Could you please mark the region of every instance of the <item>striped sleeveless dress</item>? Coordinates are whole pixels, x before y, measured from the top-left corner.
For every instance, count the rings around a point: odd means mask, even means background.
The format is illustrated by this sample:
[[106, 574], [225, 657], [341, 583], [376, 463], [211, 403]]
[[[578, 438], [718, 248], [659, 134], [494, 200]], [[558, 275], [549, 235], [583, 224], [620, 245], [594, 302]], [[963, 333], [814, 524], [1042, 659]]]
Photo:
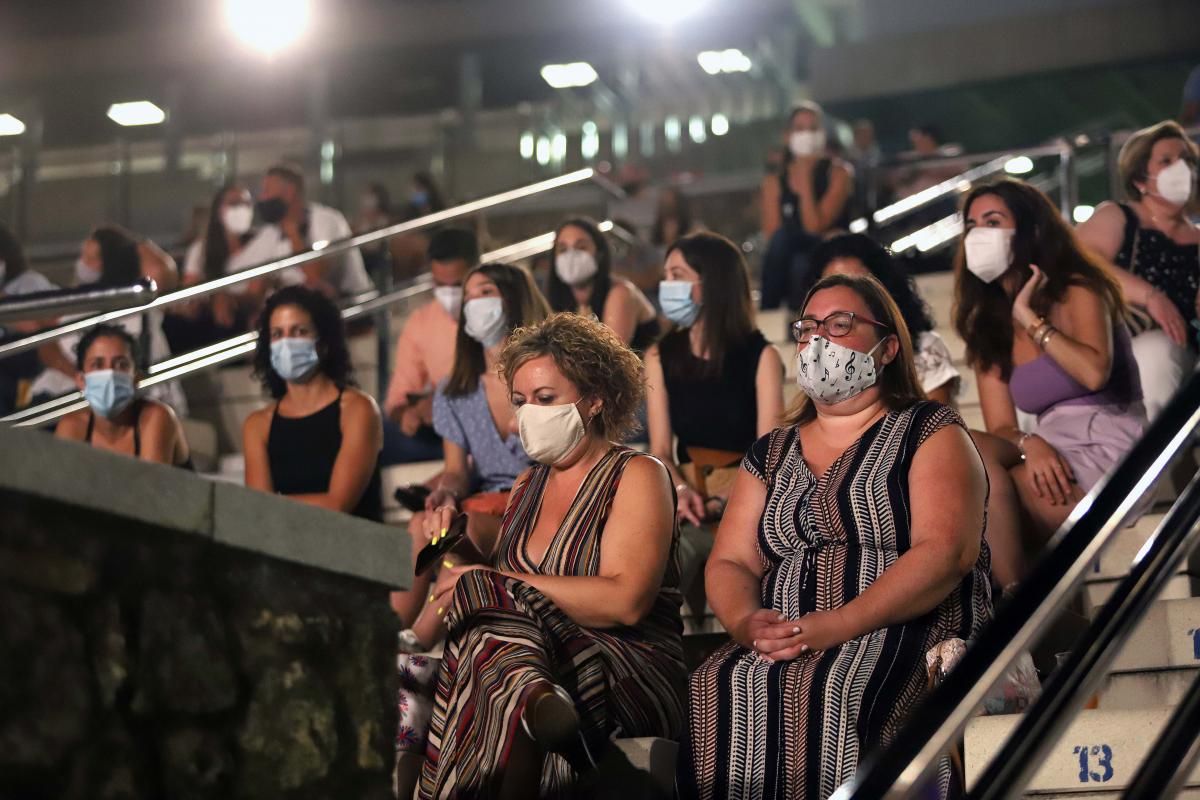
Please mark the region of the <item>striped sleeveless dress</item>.
[[[651, 736], [678, 738], [684, 725], [686, 671], [683, 660], [676, 528], [663, 581], [651, 613], [636, 626], [601, 629], [582, 628], [528, 583], [486, 570], [466, 572], [458, 582], [453, 605], [447, 613], [448, 632], [418, 796], [422, 798], [487, 797], [495, 795], [513, 738], [519, 733], [523, 693], [537, 681], [548, 680], [563, 686], [575, 700], [588, 750], [598, 759], [609, 738]], [[619, 445], [608, 452], [589, 472], [539, 564], [530, 559], [525, 546], [536, 521], [551, 468], [536, 464], [525, 481], [514, 488], [504, 517], [495, 560], [496, 568], [512, 573], [595, 577], [599, 571], [602, 535], [624, 468], [633, 457], [650, 457]], [[541, 797], [571, 797], [575, 774], [565, 758], [551, 754], [543, 765]]]
[[[973, 639], [991, 615], [990, 554], [980, 529], [981, 551], [974, 568], [937, 608], [923, 617], [873, 632], [816, 656], [770, 663], [733, 641], [723, 646], [692, 674], [689, 687], [690, 723], [681, 754], [679, 782], [683, 798], [825, 799], [852, 776], [862, 755], [888, 744], [927, 686], [926, 651], [945, 638]], [[803, 460], [796, 427], [780, 428], [757, 441], [744, 459], [743, 468], [767, 485], [767, 497], [758, 532], [758, 548], [764, 571], [761, 586], [762, 607], [776, 609], [792, 620], [809, 611], [835, 609], [857, 598], [910, 547], [908, 473], [916, 451], [930, 435], [950, 425], [965, 426], [955, 410], [930, 401], [883, 416], [817, 480]], [[950, 787], [949, 763], [945, 763], [938, 780], [943, 795]]]

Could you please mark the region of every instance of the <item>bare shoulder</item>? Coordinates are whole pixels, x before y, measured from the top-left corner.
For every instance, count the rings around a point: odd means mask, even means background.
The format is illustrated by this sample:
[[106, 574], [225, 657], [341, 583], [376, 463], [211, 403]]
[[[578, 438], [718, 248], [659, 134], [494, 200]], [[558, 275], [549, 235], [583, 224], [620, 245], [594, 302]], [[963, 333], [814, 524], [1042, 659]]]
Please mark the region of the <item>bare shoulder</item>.
[[271, 418], [278, 404], [277, 400], [272, 402], [265, 407], [252, 412], [247, 417], [243, 425], [243, 439], [266, 440]]
[[55, 428], [55, 435], [60, 438], [75, 440], [84, 440], [86, 433], [87, 421], [91, 412], [87, 409], [82, 409], [66, 415], [60, 419]]
[[1119, 204], [1113, 201], [1103, 201], [1095, 210], [1092, 216], [1082, 225], [1107, 227], [1116, 225], [1123, 226], [1125, 221], [1125, 214]]
[[640, 454], [629, 459], [624, 469], [620, 488], [625, 488], [627, 484], [634, 487], [643, 496], [655, 492], [659, 486], [666, 489], [670, 483], [669, 473], [661, 461], [657, 458], [648, 454]]
[[963, 468], [968, 468], [973, 464], [981, 464], [978, 454], [968, 432], [960, 424], [947, 424], [928, 436], [921, 444], [914, 457], [914, 467], [923, 463], [941, 473], [959, 474]]
[[169, 405], [156, 400], [146, 399], [139, 419], [139, 424], [145, 427], [153, 427], [178, 429], [181, 425], [175, 412]]
[[380, 417], [380, 411], [377, 403], [374, 398], [358, 389], [348, 386], [344, 391], [342, 397], [342, 406], [344, 410], [357, 416], [374, 417]]

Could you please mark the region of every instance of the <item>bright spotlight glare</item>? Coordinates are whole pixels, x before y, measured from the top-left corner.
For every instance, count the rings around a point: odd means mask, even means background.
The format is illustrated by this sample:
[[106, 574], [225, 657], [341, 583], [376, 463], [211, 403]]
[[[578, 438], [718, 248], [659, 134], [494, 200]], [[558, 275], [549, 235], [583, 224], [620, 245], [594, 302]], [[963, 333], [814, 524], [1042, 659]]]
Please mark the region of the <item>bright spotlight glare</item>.
[[310, 0], [225, 0], [225, 11], [227, 22], [234, 33], [242, 42], [266, 55], [271, 55], [298, 40], [309, 25]]
[[111, 104], [107, 112], [107, 117], [122, 126], [131, 126], [150, 125], [163, 123], [167, 117], [165, 111], [150, 101], [143, 100]]
[[538, 164], [542, 166], [546, 166], [550, 163], [551, 153], [551, 146], [550, 139], [546, 137], [538, 137], [536, 144], [536, 159]]
[[0, 136], [13, 136], [22, 134], [26, 128], [25, 124], [19, 119], [8, 113], [0, 114]]
[[1082, 223], [1091, 218], [1095, 210], [1093, 206], [1089, 205], [1076, 205], [1073, 210], [1073, 220], [1077, 223]]
[[680, 22], [696, 13], [707, 4], [707, 0], [642, 0], [626, 0], [626, 4], [635, 12], [647, 20], [654, 23], [667, 26]]
[[703, 51], [697, 55], [697, 61], [704, 71], [710, 75], [715, 75], [723, 73], [742, 73], [750, 71], [753, 65], [749, 57], [739, 49], [731, 48], [721, 51]]
[[547, 64], [541, 70], [541, 76], [552, 87], [557, 89], [581, 87], [589, 85], [597, 80], [598, 76], [594, 68], [588, 62], [574, 62], [563, 64]]
[[703, 118], [699, 116], [693, 116], [689, 119], [688, 126], [689, 135], [693, 142], [698, 143], [702, 143], [706, 141], [707, 137], [706, 127]]
[[551, 156], [554, 161], [559, 162], [565, 159], [567, 151], [567, 138], [565, 134], [561, 133], [556, 133], [551, 140]]
[[729, 119], [723, 114], [717, 113], [712, 116], [710, 124], [711, 130], [714, 136], [725, 136], [729, 131]]
[[527, 131], [521, 135], [519, 143], [519, 150], [522, 159], [527, 160], [532, 159], [534, 155], [535, 142], [533, 133]]
[[1008, 174], [1019, 175], [1026, 174], [1032, 171], [1034, 166], [1032, 160], [1025, 156], [1019, 156], [1008, 160], [1005, 165], [1005, 170]]
[[585, 160], [589, 160], [593, 159], [598, 155], [600, 148], [600, 136], [598, 127], [594, 121], [585, 121], [582, 127], [581, 154]]

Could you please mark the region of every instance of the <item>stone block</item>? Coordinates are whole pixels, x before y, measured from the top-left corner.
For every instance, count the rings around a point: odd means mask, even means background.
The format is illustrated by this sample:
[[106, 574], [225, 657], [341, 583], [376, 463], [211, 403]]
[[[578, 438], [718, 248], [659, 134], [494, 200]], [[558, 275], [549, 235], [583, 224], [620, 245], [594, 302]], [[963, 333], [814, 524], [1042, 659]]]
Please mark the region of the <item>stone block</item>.
[[247, 798], [273, 797], [317, 783], [328, 775], [338, 751], [339, 742], [336, 726], [336, 709], [333, 693], [301, 662], [297, 661], [281, 669], [266, 670], [255, 686], [239, 737], [242, 754], [236, 796]]
[[208, 536], [211, 528], [212, 485], [181, 470], [95, 449], [82, 443], [59, 440], [40, 431], [0, 427], [0, 485], [9, 490], [78, 507], [99, 509], [111, 514], [175, 531]]
[[216, 484], [214, 488], [215, 537], [218, 542], [292, 562], [362, 578], [398, 588], [411, 586], [410, 539], [405, 531], [353, 517], [349, 515], [312, 507], [284, 498], [227, 484]]
[[149, 592], [143, 599], [140, 626], [140, 643], [137, 671], [138, 692], [134, 700], [134, 711], [141, 713], [166, 711], [193, 714], [211, 714], [233, 708], [238, 700], [237, 676], [232, 663], [230, 645], [224, 623], [214, 603], [208, 596], [176, 593]]
[[200, 728], [190, 727], [172, 731], [163, 738], [161, 745], [161, 757], [166, 794], [173, 800], [216, 800], [230, 797], [235, 769], [235, 761], [230, 742], [220, 735]]

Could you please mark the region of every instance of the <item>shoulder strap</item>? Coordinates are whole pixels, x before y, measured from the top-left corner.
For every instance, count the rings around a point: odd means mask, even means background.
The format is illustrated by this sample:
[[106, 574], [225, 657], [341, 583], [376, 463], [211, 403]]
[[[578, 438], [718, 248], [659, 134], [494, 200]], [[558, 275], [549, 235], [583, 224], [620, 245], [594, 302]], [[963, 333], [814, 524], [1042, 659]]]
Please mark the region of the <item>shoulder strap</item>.
[[95, 413], [89, 408], [88, 415], [88, 420], [85, 437], [84, 441], [90, 444], [92, 440], [95, 420]]
[[134, 435], [134, 457], [140, 457], [140, 420], [146, 404], [142, 401], [138, 401], [134, 421], [133, 431]]

